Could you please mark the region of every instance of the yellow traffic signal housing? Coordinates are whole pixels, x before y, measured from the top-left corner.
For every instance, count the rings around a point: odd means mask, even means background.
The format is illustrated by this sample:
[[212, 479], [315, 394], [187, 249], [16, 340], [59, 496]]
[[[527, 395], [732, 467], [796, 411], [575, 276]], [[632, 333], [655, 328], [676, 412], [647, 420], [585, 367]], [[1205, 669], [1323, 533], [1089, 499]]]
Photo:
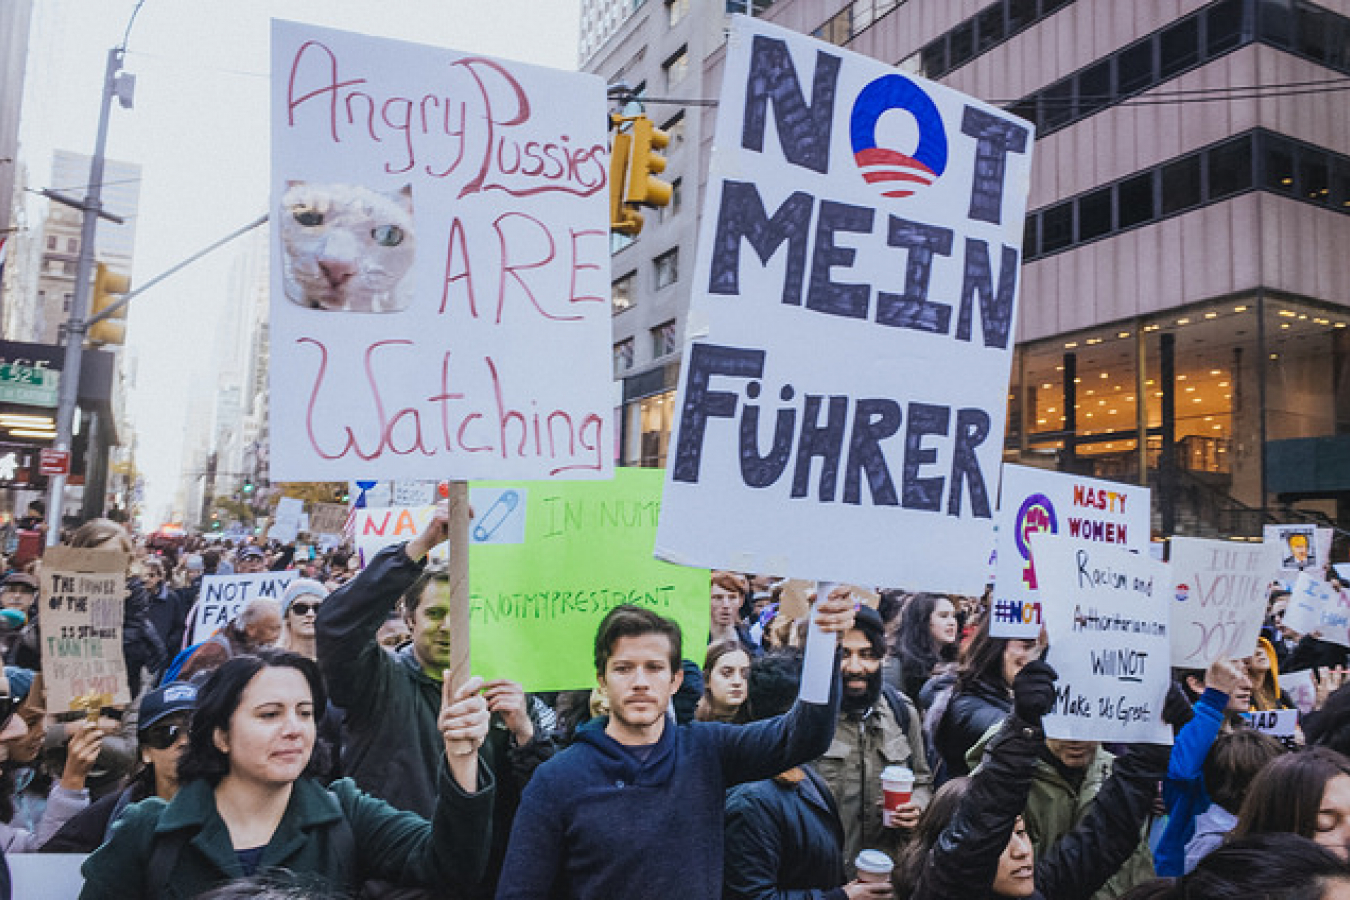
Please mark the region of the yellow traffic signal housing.
[[[122, 299], [118, 295], [127, 293], [130, 289], [130, 276], [113, 272], [103, 263], [98, 263], [94, 280], [90, 308], [90, 319]], [[87, 335], [88, 342], [96, 344], [122, 344], [125, 340], [125, 327], [126, 305], [108, 317], [90, 326]]]
[[664, 171], [667, 163], [666, 158], [657, 151], [663, 149], [670, 143], [669, 133], [654, 127], [646, 116], [637, 116], [632, 119], [631, 152], [628, 164], [624, 200], [629, 203], [653, 206], [666, 206], [672, 198], [672, 184], [652, 176]]
[[625, 132], [617, 132], [614, 136], [611, 149], [610, 186], [611, 230], [622, 234], [635, 235], [641, 231], [643, 219], [640, 213], [624, 202], [627, 172], [632, 144], [632, 136]]

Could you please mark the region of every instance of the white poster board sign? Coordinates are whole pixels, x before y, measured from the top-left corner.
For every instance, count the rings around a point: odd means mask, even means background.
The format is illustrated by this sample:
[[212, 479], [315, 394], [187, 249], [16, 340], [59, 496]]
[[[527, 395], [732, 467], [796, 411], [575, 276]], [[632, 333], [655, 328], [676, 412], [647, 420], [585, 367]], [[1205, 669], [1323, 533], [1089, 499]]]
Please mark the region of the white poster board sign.
[[1307, 524], [1281, 524], [1264, 526], [1264, 542], [1272, 546], [1278, 573], [1290, 584], [1296, 581], [1300, 572], [1307, 570], [1312, 571], [1320, 578], [1321, 572], [1329, 562], [1332, 530]]
[[552, 70], [431, 47], [275, 20], [272, 33], [271, 475], [274, 480], [343, 480], [378, 473], [382, 478], [603, 478], [612, 472], [611, 304], [605, 83], [595, 75]]
[[1173, 730], [1161, 720], [1163, 704], [1171, 682], [1170, 664], [1168, 565], [1118, 547], [1085, 544], [1062, 534], [1035, 532], [1030, 540], [1044, 602], [1042, 606], [1049, 641], [1048, 660], [1058, 673], [1056, 704], [1043, 723], [1048, 738], [1171, 744]]
[[191, 644], [204, 640], [235, 617], [245, 603], [256, 598], [272, 598], [280, 602], [287, 586], [297, 575], [296, 569], [286, 571], [204, 576], [198, 598], [197, 611], [192, 627]]
[[1297, 729], [1299, 714], [1299, 709], [1255, 711], [1243, 715], [1250, 727], [1258, 731], [1277, 737], [1294, 737]]
[[1171, 542], [1171, 561], [1173, 605], [1171, 615], [1172, 665], [1183, 668], [1203, 669], [1216, 659], [1242, 658], [1253, 654], [1265, 614], [1274, 554], [1270, 545], [1174, 536]]
[[1305, 715], [1311, 712], [1316, 708], [1317, 700], [1316, 696], [1317, 688], [1312, 669], [1288, 673], [1282, 673], [1280, 677], [1280, 689], [1288, 694], [1297, 709]]
[[1290, 596], [1283, 623], [1288, 628], [1299, 634], [1315, 633], [1320, 640], [1350, 647], [1350, 596], [1306, 571], [1299, 573]]
[[698, 249], [656, 554], [672, 562], [808, 578], [976, 594], [984, 587], [1003, 438], [1033, 134], [1026, 122], [996, 107], [826, 43], [749, 18], [733, 16]]
[[301, 529], [304, 501], [297, 498], [279, 498], [274, 521], [268, 530], [268, 538], [285, 543], [293, 542]]
[[1083, 546], [1101, 545], [1116, 546], [1143, 553], [1150, 547], [1150, 492], [1147, 488], [1022, 466], [1003, 465], [998, 516], [998, 544], [993, 595], [990, 613], [990, 634], [995, 637], [1034, 639], [1038, 636], [1043, 622], [1037, 569], [1031, 554], [1030, 535], [1040, 532], [1063, 535]]

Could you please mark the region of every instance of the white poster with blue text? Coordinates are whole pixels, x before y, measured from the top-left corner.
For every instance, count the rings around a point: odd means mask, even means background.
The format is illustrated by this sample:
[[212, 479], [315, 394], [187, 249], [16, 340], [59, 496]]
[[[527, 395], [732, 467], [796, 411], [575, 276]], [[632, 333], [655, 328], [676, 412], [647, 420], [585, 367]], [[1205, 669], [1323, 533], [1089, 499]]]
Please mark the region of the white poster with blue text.
[[987, 569], [1003, 439], [1033, 134], [1026, 121], [965, 95], [834, 46], [746, 17], [733, 18], [708, 179], [656, 553], [672, 562], [825, 580], [965, 593], [980, 592]]
[[1149, 488], [1024, 466], [1003, 465], [999, 498], [998, 525], [998, 544], [990, 619], [990, 633], [993, 637], [1036, 639], [1043, 624], [1040, 586], [1030, 544], [1031, 535], [1041, 532], [1065, 535], [1084, 545], [1105, 544], [1143, 553], [1150, 545], [1150, 493]]
[[1047, 660], [1057, 672], [1055, 706], [1042, 722], [1047, 736], [1055, 739], [1172, 744], [1172, 729], [1162, 721], [1162, 709], [1170, 684], [1170, 577], [1168, 564], [1118, 547], [1082, 543], [1064, 534], [1038, 531], [1029, 538], [1043, 597], [1043, 612], [1048, 640]]
[[271, 478], [282, 481], [607, 478], [612, 474], [614, 436], [605, 82], [595, 75], [546, 69], [468, 53], [275, 20], [272, 31], [271, 317], [270, 334]]

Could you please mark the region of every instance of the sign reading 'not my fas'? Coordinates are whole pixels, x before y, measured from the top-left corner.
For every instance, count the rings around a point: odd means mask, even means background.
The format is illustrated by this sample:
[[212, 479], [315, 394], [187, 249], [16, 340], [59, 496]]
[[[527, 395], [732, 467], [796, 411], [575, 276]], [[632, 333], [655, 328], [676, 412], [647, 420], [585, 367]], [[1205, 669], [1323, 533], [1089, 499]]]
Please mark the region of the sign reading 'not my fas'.
[[688, 324], [683, 376], [656, 553], [672, 561], [814, 578], [978, 593], [986, 571], [1003, 434], [1032, 136], [1025, 122], [971, 98], [840, 49], [754, 20], [733, 19]]

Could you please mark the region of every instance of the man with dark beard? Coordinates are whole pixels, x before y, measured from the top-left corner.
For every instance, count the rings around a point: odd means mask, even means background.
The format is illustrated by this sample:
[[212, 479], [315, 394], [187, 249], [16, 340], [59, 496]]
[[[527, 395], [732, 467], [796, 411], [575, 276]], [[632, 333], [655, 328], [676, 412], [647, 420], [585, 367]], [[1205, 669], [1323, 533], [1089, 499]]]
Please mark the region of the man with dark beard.
[[[908, 698], [883, 682], [881, 671], [886, 652], [885, 629], [877, 612], [865, 606], [857, 611], [854, 627], [843, 635], [841, 645], [842, 704], [832, 746], [815, 764], [835, 797], [844, 831], [844, 851], [848, 877], [855, 877], [853, 863], [860, 849], [880, 849], [894, 854], [914, 826], [932, 796], [932, 773], [925, 755], [921, 718]], [[886, 766], [908, 767], [915, 775], [912, 799], [893, 815], [889, 826], [883, 821], [881, 775]]]

